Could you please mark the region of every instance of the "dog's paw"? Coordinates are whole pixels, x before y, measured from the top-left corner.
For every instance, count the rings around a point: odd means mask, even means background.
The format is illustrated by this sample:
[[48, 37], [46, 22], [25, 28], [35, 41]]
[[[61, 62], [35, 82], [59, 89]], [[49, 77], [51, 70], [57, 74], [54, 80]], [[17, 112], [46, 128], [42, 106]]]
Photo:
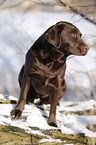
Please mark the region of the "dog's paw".
[[56, 122], [55, 118], [51, 117], [49, 117], [48, 122], [49, 125], [54, 127], [58, 127]]
[[15, 108], [15, 110], [14, 108], [11, 112], [11, 119], [21, 119], [22, 117], [22, 111], [20, 111], [20, 110]]
[[48, 123], [49, 125], [54, 127], [58, 127], [56, 122], [52, 122]]

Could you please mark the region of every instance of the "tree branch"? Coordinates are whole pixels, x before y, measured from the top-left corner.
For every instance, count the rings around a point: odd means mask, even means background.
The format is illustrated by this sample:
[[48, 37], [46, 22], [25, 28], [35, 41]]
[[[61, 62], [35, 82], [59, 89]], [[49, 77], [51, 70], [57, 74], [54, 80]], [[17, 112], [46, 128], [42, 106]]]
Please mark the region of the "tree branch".
[[96, 20], [89, 18], [88, 17], [86, 14], [76, 8], [72, 6], [66, 2], [62, 2], [62, 0], [59, 0], [60, 4], [61, 4], [65, 7], [67, 7], [74, 12], [80, 15], [84, 18], [92, 23], [94, 23], [96, 26]]

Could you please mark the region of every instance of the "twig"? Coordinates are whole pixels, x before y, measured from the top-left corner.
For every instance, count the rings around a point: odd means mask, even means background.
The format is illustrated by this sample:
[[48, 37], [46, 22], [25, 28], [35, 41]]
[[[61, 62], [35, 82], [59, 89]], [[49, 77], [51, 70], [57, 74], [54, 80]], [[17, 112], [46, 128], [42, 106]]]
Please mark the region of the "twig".
[[90, 7], [93, 6], [91, 7], [96, 6], [96, 4], [89, 4], [87, 5], [76, 5], [76, 7]]

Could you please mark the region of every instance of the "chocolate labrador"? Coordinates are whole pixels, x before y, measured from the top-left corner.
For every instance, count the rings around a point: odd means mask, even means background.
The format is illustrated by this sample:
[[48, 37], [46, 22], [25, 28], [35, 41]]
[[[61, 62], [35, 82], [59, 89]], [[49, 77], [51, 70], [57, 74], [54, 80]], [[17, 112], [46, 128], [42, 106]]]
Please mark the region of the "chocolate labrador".
[[88, 47], [85, 42], [81, 39], [82, 34], [80, 32], [75, 26], [70, 23], [62, 21], [57, 23], [51, 27], [40, 36], [39, 38], [33, 45], [29, 50], [26, 55], [26, 59], [25, 63], [22, 68], [19, 75], [19, 83], [21, 88], [20, 97], [17, 106], [11, 111], [11, 115], [12, 117], [17, 119], [22, 117], [22, 113], [24, 108], [25, 103], [34, 102], [35, 97], [36, 98], [40, 98], [41, 102], [41, 104], [46, 103], [50, 103], [51, 107], [50, 108], [50, 112], [48, 120], [48, 124], [52, 126], [57, 126], [56, 121], [56, 107], [58, 102], [60, 98], [64, 96], [66, 90], [66, 86], [64, 78], [66, 66], [66, 58], [70, 55], [79, 55], [81, 56], [86, 54], [89, 48]]

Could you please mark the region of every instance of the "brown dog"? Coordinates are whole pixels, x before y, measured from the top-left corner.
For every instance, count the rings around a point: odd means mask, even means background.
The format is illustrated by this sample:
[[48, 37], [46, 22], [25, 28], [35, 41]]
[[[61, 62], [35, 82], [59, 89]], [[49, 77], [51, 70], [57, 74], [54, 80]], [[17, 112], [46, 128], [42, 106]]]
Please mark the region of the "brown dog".
[[65, 81], [64, 78], [66, 66], [66, 59], [69, 55], [73, 54], [74, 55], [85, 55], [87, 52], [89, 48], [81, 38], [81, 34], [79, 30], [73, 25], [67, 22], [62, 21], [49, 28], [33, 45], [29, 50], [26, 55], [26, 60], [24, 66], [23, 66], [19, 75], [19, 81], [21, 89], [20, 97], [17, 105], [11, 112], [12, 117], [15, 118], [21, 118], [25, 103], [28, 102], [34, 102], [34, 99], [39, 97], [41, 101], [41, 103], [50, 103], [51, 106], [48, 120], [48, 124], [52, 126], [57, 126], [55, 117], [56, 115], [56, 107], [58, 102], [60, 98], [64, 96], [66, 89]]

